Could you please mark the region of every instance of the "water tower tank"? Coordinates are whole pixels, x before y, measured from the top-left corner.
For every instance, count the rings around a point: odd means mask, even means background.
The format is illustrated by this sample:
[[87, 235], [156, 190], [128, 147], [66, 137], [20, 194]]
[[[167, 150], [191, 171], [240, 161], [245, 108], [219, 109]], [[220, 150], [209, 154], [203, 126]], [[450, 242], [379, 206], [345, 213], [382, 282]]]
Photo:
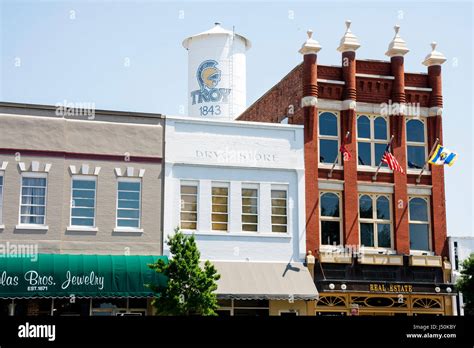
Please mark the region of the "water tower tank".
[[192, 117], [233, 120], [239, 116], [246, 108], [246, 51], [251, 45], [250, 41], [244, 37], [221, 27], [220, 23], [216, 23], [212, 29], [185, 39], [182, 44], [188, 51], [188, 115]]

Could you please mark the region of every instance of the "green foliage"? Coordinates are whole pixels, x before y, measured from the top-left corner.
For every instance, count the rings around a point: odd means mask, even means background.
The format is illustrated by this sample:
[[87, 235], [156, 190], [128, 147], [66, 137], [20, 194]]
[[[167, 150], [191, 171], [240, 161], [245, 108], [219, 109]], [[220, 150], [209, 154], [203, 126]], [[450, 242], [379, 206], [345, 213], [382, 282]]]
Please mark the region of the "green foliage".
[[458, 290], [463, 293], [464, 307], [465, 315], [474, 315], [474, 252], [470, 257], [463, 262], [461, 272], [461, 277], [457, 281], [456, 285]]
[[220, 277], [213, 265], [207, 260], [202, 268], [200, 262], [200, 253], [197, 247], [194, 236], [185, 236], [177, 227], [175, 233], [167, 240], [172, 256], [167, 264], [162, 259], [153, 264], [149, 265], [150, 268], [166, 276], [168, 280], [166, 289], [160, 289], [153, 285], [149, 287], [158, 293], [152, 303], [157, 310], [157, 315], [201, 315], [205, 316], [216, 315], [215, 310], [218, 308], [216, 296], [214, 292], [217, 288], [217, 281]]

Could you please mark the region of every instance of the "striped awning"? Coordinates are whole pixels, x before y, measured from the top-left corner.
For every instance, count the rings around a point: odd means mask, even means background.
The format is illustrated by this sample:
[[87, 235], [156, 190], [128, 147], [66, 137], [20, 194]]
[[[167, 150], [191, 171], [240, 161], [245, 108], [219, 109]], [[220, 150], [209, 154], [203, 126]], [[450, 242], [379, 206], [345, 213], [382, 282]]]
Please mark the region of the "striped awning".
[[314, 300], [318, 298], [318, 292], [310, 273], [306, 267], [301, 263], [283, 263], [261, 262], [226, 262], [212, 261], [221, 277], [218, 281], [217, 297], [220, 299], [246, 299], [289, 300]]

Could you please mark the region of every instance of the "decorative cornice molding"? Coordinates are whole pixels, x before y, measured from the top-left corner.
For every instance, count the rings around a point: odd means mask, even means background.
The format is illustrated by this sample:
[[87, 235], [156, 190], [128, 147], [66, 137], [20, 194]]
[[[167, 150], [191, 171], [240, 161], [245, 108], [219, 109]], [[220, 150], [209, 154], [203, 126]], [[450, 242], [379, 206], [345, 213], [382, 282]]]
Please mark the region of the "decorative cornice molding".
[[145, 169], [139, 169], [137, 170], [133, 167], [126, 167], [124, 171], [120, 168], [115, 168], [114, 170], [117, 177], [122, 177], [139, 178], [143, 178], [145, 173]]
[[102, 167], [94, 167], [94, 170], [91, 169], [93, 168], [88, 165], [90, 164], [82, 164], [80, 168], [78, 168], [74, 165], [70, 165], [69, 168], [71, 175], [91, 175], [98, 176], [100, 172], [101, 168]]
[[18, 168], [19, 168], [21, 172], [30, 172], [47, 173], [51, 170], [52, 164], [48, 163], [42, 164], [40, 162], [36, 161], [32, 161], [29, 165], [27, 163], [23, 162], [18, 162]]
[[306, 96], [301, 99], [301, 107], [307, 107], [318, 106], [318, 98], [314, 96]]

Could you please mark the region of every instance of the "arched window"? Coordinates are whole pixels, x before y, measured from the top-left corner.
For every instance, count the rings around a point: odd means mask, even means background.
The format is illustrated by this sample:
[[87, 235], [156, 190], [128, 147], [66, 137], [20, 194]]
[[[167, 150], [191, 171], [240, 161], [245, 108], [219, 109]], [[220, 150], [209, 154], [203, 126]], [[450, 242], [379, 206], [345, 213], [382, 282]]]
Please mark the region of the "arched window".
[[340, 193], [328, 192], [321, 192], [320, 197], [320, 210], [321, 232], [321, 245], [341, 245], [342, 220], [340, 196]]
[[428, 198], [424, 197], [409, 197], [409, 218], [410, 240], [410, 250], [417, 250], [430, 251], [430, 231], [429, 206], [429, 202]]
[[[370, 166], [374, 167], [378, 166], [384, 153], [389, 140], [388, 133], [388, 123], [386, 118], [382, 116], [377, 116], [359, 115], [357, 119], [357, 134], [358, 156], [358, 164], [364, 166]], [[383, 166], [387, 166], [384, 162]]]
[[325, 163], [332, 164], [338, 158], [338, 163], [341, 161], [338, 157], [339, 152], [339, 135], [338, 118], [338, 114], [330, 112], [321, 112], [319, 115], [319, 151], [320, 163]]
[[360, 234], [361, 245], [365, 247], [386, 248], [392, 248], [392, 225], [391, 212], [390, 197], [385, 195], [369, 194], [361, 194], [359, 197], [359, 212]]
[[408, 168], [421, 169], [425, 163], [426, 159], [426, 146], [425, 125], [424, 121], [417, 119], [409, 119], [406, 124], [407, 153], [407, 158]]

